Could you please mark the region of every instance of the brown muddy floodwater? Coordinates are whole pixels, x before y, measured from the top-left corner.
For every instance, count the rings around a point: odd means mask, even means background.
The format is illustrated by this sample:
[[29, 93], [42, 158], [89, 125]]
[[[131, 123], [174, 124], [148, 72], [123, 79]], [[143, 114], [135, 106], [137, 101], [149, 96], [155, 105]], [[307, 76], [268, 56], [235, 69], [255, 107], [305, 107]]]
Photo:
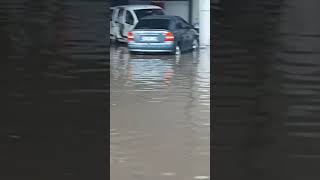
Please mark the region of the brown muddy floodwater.
[[111, 48], [111, 76], [110, 80], [111, 90], [111, 141], [110, 146], [111, 180], [177, 180], [210, 179], [210, 73], [210, 49], [204, 49], [197, 53], [187, 53], [179, 57], [167, 55], [129, 55], [125, 47]]

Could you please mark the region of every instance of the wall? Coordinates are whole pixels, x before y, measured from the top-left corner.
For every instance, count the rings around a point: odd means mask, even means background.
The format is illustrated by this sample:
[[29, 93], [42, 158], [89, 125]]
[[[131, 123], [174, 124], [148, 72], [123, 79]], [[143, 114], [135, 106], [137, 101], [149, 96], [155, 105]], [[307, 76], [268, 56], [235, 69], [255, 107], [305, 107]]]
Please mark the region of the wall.
[[151, 2], [151, 0], [129, 0], [129, 4], [133, 4], [135, 5], [138, 4], [136, 5], [143, 4], [150, 4]]
[[167, 13], [167, 14], [172, 15], [176, 15], [181, 17], [187, 21], [188, 23], [189, 21], [189, 2], [187, 1], [166, 1], [165, 4], [165, 9]]
[[[186, 20], [188, 23], [189, 21], [189, 14], [193, 12], [190, 10], [189, 12], [189, 2], [188, 0], [184, 0], [168, 1], [163, 0], [167, 14], [171, 15], [175, 15], [180, 16]], [[152, 0], [128, 0], [128, 4], [151, 4]], [[192, 10], [199, 12], [199, 6], [197, 6]], [[194, 0], [198, 2], [200, 1], [198, 0]], [[196, 5], [198, 4], [197, 2]], [[197, 17], [198, 19], [198, 16]]]
[[192, 0], [192, 11], [191, 9], [192, 14], [192, 18], [191, 22], [192, 24], [199, 23], [199, 7], [200, 9], [199, 4], [199, 0]]
[[128, 0], [111, 0], [110, 6], [112, 7], [115, 6], [124, 5], [128, 4]]

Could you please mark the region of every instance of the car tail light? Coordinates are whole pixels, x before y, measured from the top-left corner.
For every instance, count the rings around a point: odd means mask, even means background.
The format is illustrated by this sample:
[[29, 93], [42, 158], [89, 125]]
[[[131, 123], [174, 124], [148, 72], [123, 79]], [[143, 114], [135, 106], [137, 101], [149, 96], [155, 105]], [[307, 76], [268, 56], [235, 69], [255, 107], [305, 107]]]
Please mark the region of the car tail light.
[[128, 39], [129, 43], [130, 41], [134, 41], [134, 37], [133, 32], [129, 32], [128, 35]]
[[167, 32], [166, 34], [165, 41], [169, 42], [167, 41], [172, 42], [174, 41], [174, 34], [171, 32]]

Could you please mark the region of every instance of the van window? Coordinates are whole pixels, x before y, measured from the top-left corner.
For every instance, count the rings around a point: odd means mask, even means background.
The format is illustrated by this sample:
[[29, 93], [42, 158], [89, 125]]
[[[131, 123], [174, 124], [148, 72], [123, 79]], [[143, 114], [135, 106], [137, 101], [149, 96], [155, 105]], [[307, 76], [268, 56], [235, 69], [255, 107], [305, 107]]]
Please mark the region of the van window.
[[138, 19], [139, 20], [144, 17], [152, 15], [164, 15], [164, 13], [162, 9], [141, 9], [137, 10], [134, 10], [135, 13]]
[[170, 20], [168, 19], [143, 19], [139, 21], [135, 28], [136, 29], [164, 29], [169, 30], [170, 22]]
[[115, 23], [118, 19], [118, 15], [119, 9], [112, 9], [112, 21], [115, 21]]
[[190, 27], [190, 24], [183, 19], [184, 18], [178, 17], [177, 17], [179, 22], [181, 23], [182, 28], [186, 28]]
[[126, 24], [128, 24], [133, 25], [134, 23], [134, 19], [130, 11], [126, 11]]
[[125, 11], [123, 10], [125, 9], [120, 9], [118, 13], [117, 21], [121, 23], [122, 21], [123, 16]]

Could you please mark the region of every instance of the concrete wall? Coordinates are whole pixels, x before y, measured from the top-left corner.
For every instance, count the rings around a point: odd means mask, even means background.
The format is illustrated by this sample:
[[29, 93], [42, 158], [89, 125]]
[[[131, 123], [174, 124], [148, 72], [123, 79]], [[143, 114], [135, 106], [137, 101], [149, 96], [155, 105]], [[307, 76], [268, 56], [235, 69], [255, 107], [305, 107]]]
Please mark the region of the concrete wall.
[[136, 4], [134, 5], [138, 4], [136, 5], [141, 4], [150, 4], [152, 0], [129, 0], [129, 4]]
[[165, 10], [168, 15], [176, 15], [182, 17], [184, 19], [188, 22], [189, 22], [189, 2], [187, 1], [166, 1], [165, 4]]
[[124, 5], [128, 4], [128, 0], [111, 0], [110, 5], [111, 7], [115, 6]]
[[[189, 6], [189, 1], [187, 0], [167, 1], [163, 0], [163, 1], [165, 5], [165, 9], [167, 14], [171, 15], [175, 15], [180, 16], [186, 20], [188, 23], [189, 21], [189, 13], [190, 15]], [[129, 4], [149, 4], [153, 1], [151, 0], [128, 0]], [[196, 0], [198, 1], [200, 0]]]
[[200, 9], [199, 4], [199, 0], [192, 0], [192, 7], [191, 11], [192, 13], [192, 17], [191, 22], [192, 24], [199, 23], [199, 7]]
[[199, 14], [200, 24], [200, 45], [203, 46], [210, 46], [210, 0], [201, 0], [199, 4], [200, 16]]

